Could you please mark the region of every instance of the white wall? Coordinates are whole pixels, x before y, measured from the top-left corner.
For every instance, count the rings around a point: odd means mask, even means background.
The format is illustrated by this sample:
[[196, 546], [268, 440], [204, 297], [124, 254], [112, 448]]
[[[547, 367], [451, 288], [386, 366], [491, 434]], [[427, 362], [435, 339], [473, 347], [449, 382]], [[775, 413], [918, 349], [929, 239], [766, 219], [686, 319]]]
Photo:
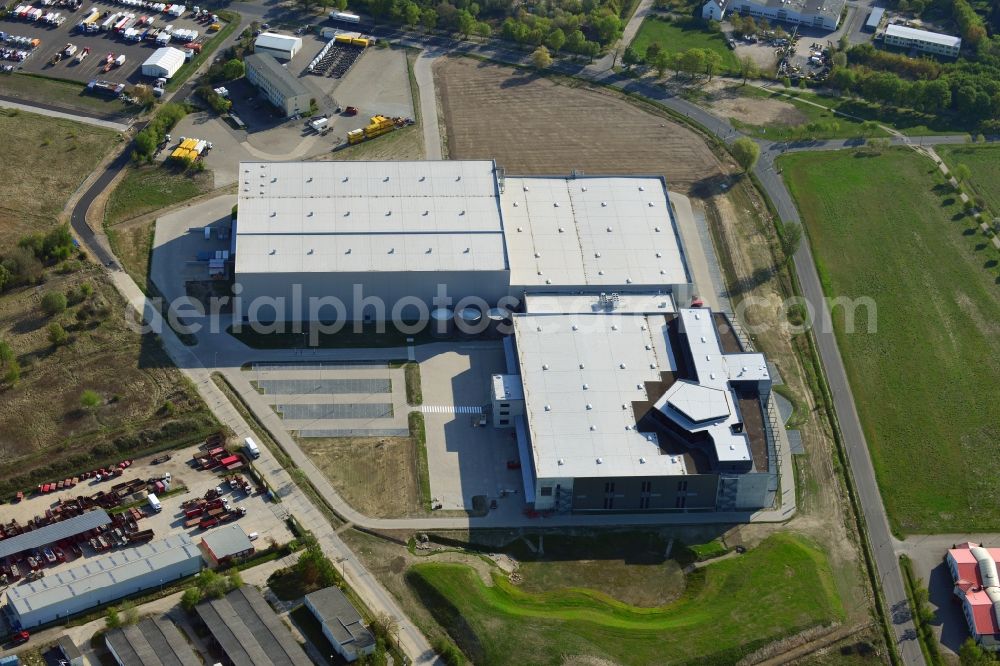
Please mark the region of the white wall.
[[109, 603], [153, 587], [170, 582], [179, 578], [197, 573], [201, 569], [202, 558], [196, 553], [194, 557], [162, 569], [150, 572], [143, 576], [86, 592], [65, 600], [60, 603], [31, 610], [18, 619], [24, 628], [30, 628], [82, 612], [101, 604]]

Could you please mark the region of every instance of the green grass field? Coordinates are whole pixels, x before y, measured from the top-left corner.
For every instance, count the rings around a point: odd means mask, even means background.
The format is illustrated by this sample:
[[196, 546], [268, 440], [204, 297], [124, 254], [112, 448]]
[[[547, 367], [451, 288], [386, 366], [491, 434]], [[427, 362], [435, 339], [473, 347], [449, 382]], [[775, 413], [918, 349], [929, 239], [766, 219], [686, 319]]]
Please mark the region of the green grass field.
[[108, 201], [105, 218], [109, 226], [195, 197], [211, 189], [212, 175], [207, 173], [191, 175], [163, 166], [144, 166], [130, 169], [112, 193]]
[[842, 618], [843, 611], [824, 555], [813, 546], [789, 534], [774, 535], [746, 555], [712, 564], [690, 574], [684, 595], [673, 603], [652, 609], [629, 606], [591, 589], [569, 588], [538, 594], [524, 591], [497, 576], [488, 588], [469, 566], [440, 563], [417, 564], [407, 573], [407, 580], [440, 623], [475, 665], [591, 663], [584, 658], [603, 659], [623, 664], [735, 663], [740, 657], [780, 637]]
[[936, 151], [953, 170], [957, 164], [965, 164], [970, 168], [972, 175], [968, 183], [977, 195], [982, 196], [993, 213], [1000, 216], [1000, 145], [976, 145], [954, 146], [944, 145], [937, 147]]
[[906, 532], [987, 531], [1000, 526], [1000, 494], [994, 481], [1000, 474], [1000, 429], [995, 418], [995, 396], [1000, 374], [1000, 287], [996, 252], [960, 206], [931, 161], [909, 150], [892, 149], [877, 157], [860, 157], [852, 151], [787, 155], [779, 163], [804, 220], [826, 295], [873, 299], [877, 307], [877, 332], [868, 334], [865, 311], [859, 309], [854, 333], [845, 332], [843, 308], [834, 316], [837, 336], [893, 529]]
[[655, 17], [651, 17], [643, 20], [639, 30], [630, 45], [641, 57], [645, 56], [646, 50], [651, 43], [659, 42], [665, 52], [681, 52], [693, 48], [699, 48], [714, 51], [720, 54], [723, 60], [723, 70], [735, 71], [739, 68], [734, 52], [727, 47], [725, 39], [721, 32], [712, 32], [705, 29], [699, 24], [693, 21], [688, 23], [672, 22]]

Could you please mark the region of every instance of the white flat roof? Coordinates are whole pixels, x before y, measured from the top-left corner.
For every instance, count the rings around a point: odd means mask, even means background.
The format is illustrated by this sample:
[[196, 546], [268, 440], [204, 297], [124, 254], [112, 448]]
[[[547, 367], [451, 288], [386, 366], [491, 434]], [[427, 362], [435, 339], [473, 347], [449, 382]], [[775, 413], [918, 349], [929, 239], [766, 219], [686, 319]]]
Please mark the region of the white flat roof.
[[498, 401], [511, 400], [524, 400], [523, 386], [520, 377], [516, 375], [502, 374], [494, 374], [492, 377], [493, 398]]
[[960, 47], [962, 41], [960, 37], [918, 29], [896, 24], [891, 24], [886, 29], [885, 34], [899, 37], [905, 39], [915, 40], [950, 47]]
[[524, 296], [526, 312], [534, 314], [584, 313], [637, 314], [651, 313], [668, 314], [676, 312], [674, 302], [671, 294], [615, 293], [605, 292], [604, 298], [600, 293], [574, 294], [530, 293]]
[[121, 550], [100, 558], [89, 560], [78, 566], [49, 575], [37, 581], [7, 588], [8, 601], [20, 615], [42, 608], [62, 603], [67, 599], [86, 594], [126, 581], [143, 577], [160, 569], [188, 560], [201, 558], [200, 551], [187, 534], [174, 534], [163, 539], [135, 547]]
[[269, 49], [289, 51], [300, 48], [302, 44], [302, 40], [300, 37], [269, 32], [264, 32], [257, 36], [254, 43], [255, 47], [259, 47]]
[[301, 272], [500, 270], [507, 269], [494, 164], [490, 161], [440, 161], [436, 162], [244, 162], [240, 164], [236, 273]]
[[662, 286], [689, 282], [669, 205], [664, 180], [656, 177], [507, 177], [501, 200], [511, 272], [511, 284], [529, 286], [559, 285], [602, 286], [635, 285]]
[[658, 316], [631, 315], [613, 316], [604, 315], [514, 314], [513, 321], [536, 477], [553, 478], [676, 475], [687, 473], [682, 456], [661, 455], [655, 434], [636, 432], [632, 402], [646, 400], [645, 381], [660, 381], [660, 372], [673, 369], [666, 349], [665, 320]]
[[[681, 330], [688, 344], [696, 378], [693, 382], [679, 381], [657, 401], [655, 407], [690, 432], [705, 431], [711, 436], [719, 462], [747, 461], [752, 459], [748, 439], [745, 433], [734, 433], [730, 427], [741, 420], [729, 382], [733, 380], [758, 381], [770, 379], [763, 354], [755, 353], [724, 354], [712, 314], [709, 308], [683, 308], [679, 310]], [[685, 387], [692, 385], [715, 391], [711, 395], [705, 391], [696, 392]], [[725, 407], [717, 400], [721, 394], [726, 403]]]

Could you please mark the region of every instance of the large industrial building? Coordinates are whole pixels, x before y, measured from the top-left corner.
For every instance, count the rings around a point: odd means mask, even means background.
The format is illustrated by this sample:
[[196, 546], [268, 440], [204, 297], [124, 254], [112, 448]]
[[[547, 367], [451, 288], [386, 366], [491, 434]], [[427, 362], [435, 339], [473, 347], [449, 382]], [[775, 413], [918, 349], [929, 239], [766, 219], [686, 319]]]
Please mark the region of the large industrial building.
[[[484, 402], [492, 405], [493, 425], [512, 428], [519, 448], [525, 500], [541, 511], [750, 511], [772, 505], [778, 484], [770, 376], [765, 359], [738, 338], [727, 318], [697, 304], [683, 246], [663, 178], [639, 176], [508, 177], [491, 161], [306, 163], [242, 163], [236, 241], [235, 271], [243, 302], [238, 315], [246, 321], [410, 320], [422, 310], [433, 329], [443, 320], [460, 325], [500, 313], [512, 334], [504, 337], [507, 367], [498, 369]], [[325, 311], [310, 305], [325, 301]]]
[[453, 305], [473, 296], [492, 307], [505, 297], [520, 300], [528, 289], [565, 292], [592, 290], [612, 292], [663, 291], [689, 298], [690, 283], [662, 177], [508, 177], [491, 161], [444, 161], [440, 162], [335, 162], [241, 163], [235, 265], [236, 281], [242, 289], [243, 312], [252, 320], [311, 321], [309, 299], [333, 299], [343, 307], [326, 306], [319, 319], [375, 320], [392, 318], [394, 307], [404, 320], [438, 304], [435, 297], [445, 292]]
[[846, 4], [845, 0], [709, 0], [703, 5], [702, 16], [705, 20], [721, 21], [730, 12], [776, 21], [813, 27], [831, 31], [836, 30], [843, 14]]
[[12, 625], [27, 628], [60, 620], [102, 604], [106, 604], [196, 573], [200, 570], [203, 562], [199, 549], [185, 533], [132, 548], [123, 549], [106, 556], [86, 561], [78, 566], [51, 574], [39, 580], [8, 588], [5, 610]]
[[945, 559], [953, 580], [953, 592], [960, 602], [971, 634], [977, 644], [986, 649], [1000, 652], [1000, 576], [997, 569], [997, 561], [1000, 557], [1000, 548], [986, 548], [974, 543], [964, 543], [948, 550]]

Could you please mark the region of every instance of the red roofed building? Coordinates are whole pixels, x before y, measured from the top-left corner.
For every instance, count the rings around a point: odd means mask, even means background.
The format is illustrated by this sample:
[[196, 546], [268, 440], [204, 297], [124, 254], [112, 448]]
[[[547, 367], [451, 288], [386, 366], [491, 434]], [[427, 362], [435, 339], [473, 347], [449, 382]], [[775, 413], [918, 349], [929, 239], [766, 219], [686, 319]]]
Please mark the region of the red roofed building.
[[1000, 548], [985, 548], [972, 543], [963, 543], [949, 550], [945, 558], [954, 582], [954, 594], [961, 600], [964, 613], [972, 635], [978, 645], [986, 649], [1000, 651], [1000, 576], [997, 569], [997, 562], [1000, 558]]

